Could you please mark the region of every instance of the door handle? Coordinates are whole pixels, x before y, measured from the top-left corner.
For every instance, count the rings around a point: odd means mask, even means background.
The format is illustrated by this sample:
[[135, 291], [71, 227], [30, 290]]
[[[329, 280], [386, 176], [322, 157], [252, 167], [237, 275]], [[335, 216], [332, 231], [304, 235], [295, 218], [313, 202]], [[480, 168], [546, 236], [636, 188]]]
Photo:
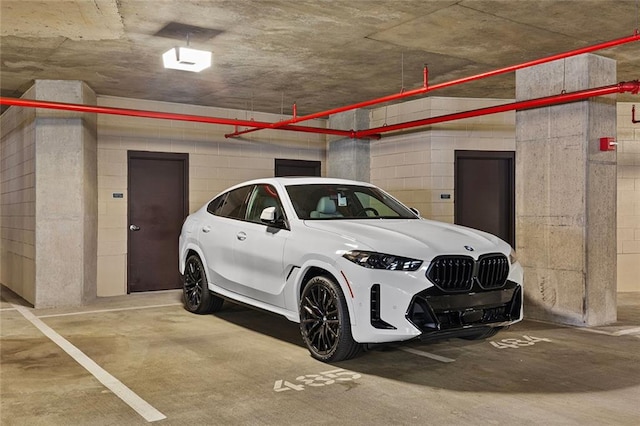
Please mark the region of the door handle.
[[204, 226], [202, 229], [203, 232], [205, 233], [209, 233], [211, 230], [212, 229], [208, 226]]
[[140, 227], [134, 224], [131, 224], [129, 227], [130, 231], [139, 231], [140, 229]]
[[242, 232], [239, 232], [237, 235], [237, 239], [241, 241], [244, 241], [247, 237], [246, 233]]

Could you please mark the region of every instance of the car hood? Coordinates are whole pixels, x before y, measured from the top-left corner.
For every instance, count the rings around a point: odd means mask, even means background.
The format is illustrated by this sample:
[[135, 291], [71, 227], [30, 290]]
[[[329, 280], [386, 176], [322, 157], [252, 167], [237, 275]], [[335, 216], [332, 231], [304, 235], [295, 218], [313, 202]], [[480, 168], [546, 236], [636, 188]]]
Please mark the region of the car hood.
[[473, 229], [441, 222], [422, 219], [367, 219], [363, 220], [305, 220], [305, 225], [312, 229], [335, 234], [351, 242], [349, 246], [360, 249], [429, 260], [437, 255], [448, 254], [459, 254], [468, 255], [476, 258], [480, 255], [491, 252], [501, 252], [508, 255], [510, 248], [507, 243], [490, 234]]

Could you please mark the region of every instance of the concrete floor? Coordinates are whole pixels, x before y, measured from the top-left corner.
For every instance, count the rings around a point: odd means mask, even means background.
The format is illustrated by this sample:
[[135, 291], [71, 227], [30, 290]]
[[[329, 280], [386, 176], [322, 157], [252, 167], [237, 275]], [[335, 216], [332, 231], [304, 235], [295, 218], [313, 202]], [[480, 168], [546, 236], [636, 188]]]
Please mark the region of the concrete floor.
[[[619, 323], [589, 330], [525, 321], [487, 341], [472, 342], [456, 339], [434, 343], [415, 342], [372, 350], [353, 360], [329, 365], [313, 360], [302, 345], [297, 325], [279, 317], [228, 303], [219, 315], [196, 316], [182, 309], [179, 291], [140, 294], [104, 299], [74, 310], [35, 310], [23, 307], [23, 302], [4, 287], [0, 306], [1, 356], [1, 425], [141, 425], [153, 421], [165, 425], [246, 424], [491, 424], [636, 425], [640, 417], [640, 294], [619, 294]], [[95, 372], [94, 377], [54, 341]]]

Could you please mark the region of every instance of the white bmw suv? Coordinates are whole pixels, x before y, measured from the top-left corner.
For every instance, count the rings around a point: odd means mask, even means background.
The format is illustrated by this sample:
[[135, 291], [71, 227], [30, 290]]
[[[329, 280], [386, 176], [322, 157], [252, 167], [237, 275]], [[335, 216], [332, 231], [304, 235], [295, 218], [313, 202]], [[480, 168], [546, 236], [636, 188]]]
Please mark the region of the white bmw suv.
[[472, 339], [492, 336], [499, 330], [522, 319], [522, 291], [523, 271], [510, 245], [491, 234], [459, 226], [426, 220], [382, 190], [368, 183], [326, 178], [268, 178], [243, 183], [227, 189], [185, 220], [179, 242], [180, 272], [183, 278], [185, 308], [191, 312], [205, 314], [219, 310], [226, 298], [279, 314], [299, 324], [303, 340], [314, 358], [328, 362], [348, 359], [358, 354], [365, 344], [401, 341], [416, 338], [462, 337]]

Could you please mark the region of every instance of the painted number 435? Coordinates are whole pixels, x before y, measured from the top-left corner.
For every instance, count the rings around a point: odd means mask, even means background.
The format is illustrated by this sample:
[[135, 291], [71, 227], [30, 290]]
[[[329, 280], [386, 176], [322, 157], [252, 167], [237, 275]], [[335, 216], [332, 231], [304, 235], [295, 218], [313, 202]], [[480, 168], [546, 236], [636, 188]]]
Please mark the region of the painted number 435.
[[335, 369], [337, 370], [326, 371], [319, 374], [309, 374], [295, 378], [298, 383], [294, 383], [284, 380], [276, 380], [274, 386], [274, 391], [281, 392], [290, 390], [301, 391], [305, 389], [305, 386], [318, 387], [329, 385], [334, 383], [355, 380], [362, 376], [358, 373], [342, 369]]

